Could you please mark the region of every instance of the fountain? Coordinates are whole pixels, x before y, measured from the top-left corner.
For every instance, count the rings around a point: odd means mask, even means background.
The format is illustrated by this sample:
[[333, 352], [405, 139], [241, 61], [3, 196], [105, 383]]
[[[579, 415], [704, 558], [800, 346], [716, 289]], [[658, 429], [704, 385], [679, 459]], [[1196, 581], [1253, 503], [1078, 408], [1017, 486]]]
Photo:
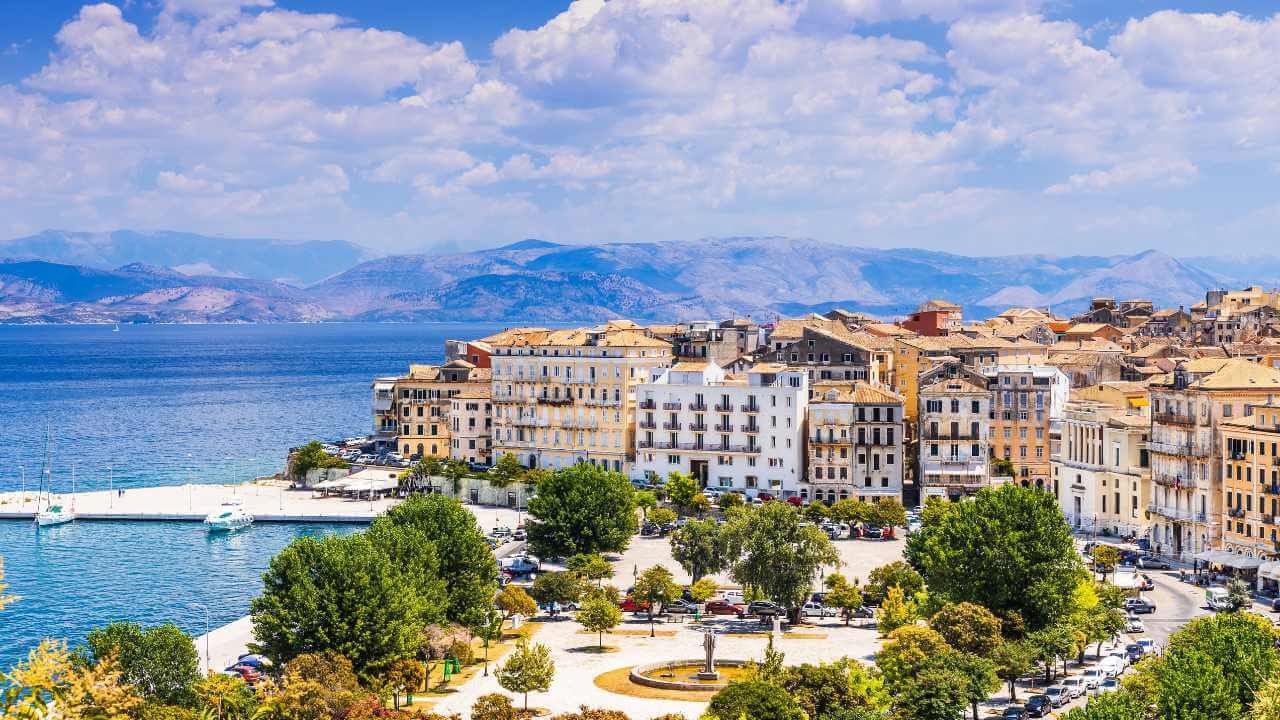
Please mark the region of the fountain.
[[696, 674], [697, 679], [714, 681], [720, 678], [719, 674], [715, 669], [715, 663], [714, 654], [716, 643], [716, 636], [714, 631], [704, 631], [703, 645], [705, 654], [705, 663], [702, 670]]
[[628, 677], [633, 683], [654, 688], [691, 691], [714, 691], [724, 688], [732, 681], [740, 678], [746, 670], [747, 662], [739, 660], [718, 660], [715, 656], [717, 637], [714, 631], [704, 631], [703, 636], [704, 659], [700, 660], [677, 660], [637, 666], [631, 669]]

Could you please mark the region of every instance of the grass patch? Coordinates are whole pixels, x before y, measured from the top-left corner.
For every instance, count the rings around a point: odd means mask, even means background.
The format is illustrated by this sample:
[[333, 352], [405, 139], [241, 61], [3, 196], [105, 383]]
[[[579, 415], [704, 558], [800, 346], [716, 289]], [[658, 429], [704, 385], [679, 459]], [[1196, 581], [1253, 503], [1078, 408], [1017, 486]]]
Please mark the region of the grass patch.
[[[648, 637], [651, 632], [647, 629], [642, 630], [638, 629], [616, 629], [606, 634], [625, 636], [643, 636]], [[657, 630], [653, 633], [659, 637], [672, 637], [676, 635], [676, 631], [672, 630]], [[578, 630], [577, 634], [595, 635], [595, 631], [583, 630]]]
[[621, 648], [614, 646], [587, 645], [579, 647], [567, 649], [567, 652], [575, 653], [594, 654], [605, 654], [618, 652]]
[[672, 700], [702, 703], [708, 702], [718, 690], [710, 689], [703, 691], [687, 691], [653, 688], [632, 683], [629, 676], [632, 667], [623, 667], [603, 673], [595, 677], [593, 682], [598, 687], [609, 692], [638, 698], [651, 699]]

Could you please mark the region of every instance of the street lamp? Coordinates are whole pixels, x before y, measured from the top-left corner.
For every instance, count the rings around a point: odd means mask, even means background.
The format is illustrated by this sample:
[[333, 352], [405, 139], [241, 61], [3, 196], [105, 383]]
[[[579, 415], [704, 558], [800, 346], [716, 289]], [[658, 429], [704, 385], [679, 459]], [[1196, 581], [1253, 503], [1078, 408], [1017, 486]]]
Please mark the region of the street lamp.
[[200, 603], [193, 603], [194, 606], [203, 610], [205, 614], [205, 646], [205, 655], [206, 675], [208, 675], [212, 669], [212, 660], [210, 650], [210, 612], [207, 606]]

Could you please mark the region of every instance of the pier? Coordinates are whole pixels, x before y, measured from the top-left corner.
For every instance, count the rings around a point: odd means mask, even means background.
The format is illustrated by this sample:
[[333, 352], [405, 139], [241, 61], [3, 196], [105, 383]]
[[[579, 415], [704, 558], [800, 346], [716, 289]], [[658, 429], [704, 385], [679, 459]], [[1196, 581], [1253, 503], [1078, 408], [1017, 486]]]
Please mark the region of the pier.
[[[77, 520], [108, 521], [169, 521], [200, 522], [226, 499], [238, 499], [257, 522], [280, 522], [367, 523], [397, 503], [397, 499], [360, 500], [335, 497], [322, 497], [309, 490], [291, 490], [282, 484], [245, 483], [241, 484], [195, 484], [124, 489], [123, 493], [104, 490], [55, 494], [55, 502], [74, 509]], [[37, 494], [29, 489], [26, 493], [14, 492], [0, 493], [0, 520], [33, 520], [37, 511]]]

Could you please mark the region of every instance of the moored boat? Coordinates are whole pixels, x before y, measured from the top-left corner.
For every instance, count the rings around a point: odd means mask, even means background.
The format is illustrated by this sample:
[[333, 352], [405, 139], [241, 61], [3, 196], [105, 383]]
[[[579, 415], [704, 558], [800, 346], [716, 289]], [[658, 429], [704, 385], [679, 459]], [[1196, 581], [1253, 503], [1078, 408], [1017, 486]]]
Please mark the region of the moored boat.
[[246, 512], [240, 500], [231, 499], [225, 501], [215, 510], [207, 515], [204, 522], [210, 531], [232, 531], [246, 527], [253, 523], [254, 517]]

